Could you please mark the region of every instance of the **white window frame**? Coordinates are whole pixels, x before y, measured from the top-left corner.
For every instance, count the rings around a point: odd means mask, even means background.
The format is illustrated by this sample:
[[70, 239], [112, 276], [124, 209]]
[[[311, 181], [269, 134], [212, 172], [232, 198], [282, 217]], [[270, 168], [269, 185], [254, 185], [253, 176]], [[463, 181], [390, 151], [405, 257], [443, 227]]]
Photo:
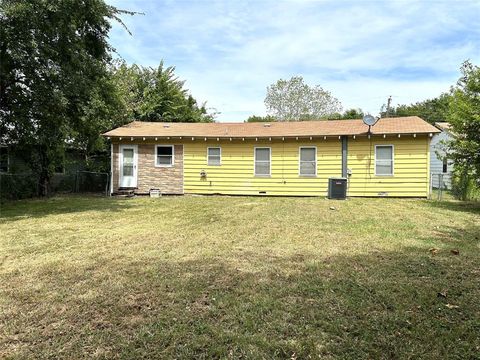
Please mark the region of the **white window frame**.
[[[375, 176], [385, 177], [389, 177], [394, 176], [395, 170], [394, 172], [395, 166], [394, 158], [395, 153], [394, 146], [393, 144], [379, 144], [375, 145], [375, 159], [374, 163], [375, 171]], [[391, 147], [392, 151], [392, 160], [391, 158], [392, 164], [392, 170], [391, 174], [377, 174], [377, 147]]]
[[448, 158], [444, 157], [442, 160], [442, 174], [448, 174], [448, 169], [449, 165], [448, 162]]
[[[272, 159], [272, 152], [271, 147], [266, 147], [263, 146], [259, 147], [254, 147], [254, 171], [254, 176], [257, 177], [271, 177]], [[259, 149], [268, 149], [269, 151], [269, 173], [267, 174], [256, 174], [255, 169], [256, 169], [256, 165], [255, 167], [257, 161], [256, 158], [256, 150]], [[260, 160], [258, 161], [265, 162], [267, 161]]]
[[[175, 158], [174, 145], [164, 144], [155, 144], [155, 159], [154, 161], [155, 167], [173, 167], [175, 162]], [[170, 147], [172, 150], [172, 162], [170, 165], [160, 164], [157, 163], [158, 157], [158, 147]]]
[[[301, 177], [317, 177], [317, 147], [315, 146], [301, 146], [299, 147], [298, 160], [298, 175]], [[301, 174], [301, 162], [302, 164], [301, 155], [301, 150], [303, 149], [314, 149], [315, 151], [315, 161], [314, 159], [315, 165], [315, 174]], [[302, 161], [305, 162], [311, 162], [309, 161]]]
[[[207, 166], [221, 166], [222, 162], [222, 148], [219, 146], [213, 146], [211, 147], [207, 147]], [[210, 149], [218, 149], [220, 150], [220, 154], [219, 155], [220, 159], [219, 164], [210, 164], [210, 158], [209, 153]]]

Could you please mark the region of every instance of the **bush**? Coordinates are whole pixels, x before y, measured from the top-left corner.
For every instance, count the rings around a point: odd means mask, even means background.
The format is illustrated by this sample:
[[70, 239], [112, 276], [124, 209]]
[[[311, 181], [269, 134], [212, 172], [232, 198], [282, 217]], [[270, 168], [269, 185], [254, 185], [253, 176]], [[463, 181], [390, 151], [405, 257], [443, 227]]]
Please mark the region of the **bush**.
[[66, 173], [68, 174], [54, 174], [51, 180], [51, 182], [50, 187], [51, 187], [50, 191], [53, 193], [59, 193], [57, 192], [65, 193], [74, 192], [75, 190], [75, 173], [69, 173], [71, 174]]
[[[79, 171], [74, 173], [54, 174], [51, 179], [50, 185], [49, 194], [64, 193], [72, 193], [76, 192], [83, 193], [102, 193], [104, 194], [109, 184], [109, 175], [106, 173], [100, 173], [84, 171]], [[34, 174], [0, 174], [0, 200], [17, 200], [39, 196], [38, 189], [38, 177]]]
[[470, 200], [480, 200], [480, 186], [479, 181], [475, 175], [474, 171], [466, 167], [456, 167], [452, 174], [452, 193], [457, 199], [465, 201]]
[[20, 199], [31, 198], [37, 196], [38, 190], [38, 180], [34, 175], [30, 174], [0, 174], [0, 200], [16, 200]]
[[76, 192], [105, 192], [107, 185], [108, 187], [109, 178], [108, 174], [104, 173], [98, 173], [92, 172], [82, 171], [78, 173], [76, 182]]

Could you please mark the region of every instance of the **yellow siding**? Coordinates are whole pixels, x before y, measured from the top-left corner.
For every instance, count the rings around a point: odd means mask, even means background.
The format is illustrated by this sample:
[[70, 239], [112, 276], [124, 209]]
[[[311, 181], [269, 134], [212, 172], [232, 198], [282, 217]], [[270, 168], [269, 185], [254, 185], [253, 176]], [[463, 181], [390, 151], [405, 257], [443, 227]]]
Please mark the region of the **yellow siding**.
[[[214, 142], [197, 141], [185, 144], [184, 173], [184, 185], [185, 193], [212, 194], [218, 193], [225, 194], [238, 194], [257, 195], [264, 190], [267, 195], [306, 195], [323, 196], [327, 195], [328, 178], [332, 176], [341, 176], [341, 142], [337, 140], [301, 141], [243, 141], [238, 140]], [[299, 146], [317, 146], [317, 177], [300, 177], [298, 173]], [[271, 147], [271, 177], [254, 177], [254, 147]], [[207, 166], [207, 147], [218, 147], [222, 148], [221, 166]], [[207, 174], [206, 179], [201, 179], [200, 174], [201, 170], [205, 170]]]
[[[211, 194], [234, 194], [257, 195], [264, 191], [268, 195], [306, 195], [323, 196], [327, 195], [328, 177], [341, 176], [341, 142], [337, 138], [328, 140], [300, 141], [238, 141], [193, 141], [185, 144], [184, 175], [184, 188], [186, 193]], [[348, 192], [348, 196], [402, 196], [427, 197], [429, 189], [428, 169], [429, 161], [429, 138], [421, 135], [416, 138], [405, 136], [401, 138], [393, 137], [382, 138], [374, 136], [370, 141], [366, 138], [349, 139], [348, 148], [348, 168], [352, 170]], [[394, 145], [394, 176], [375, 176], [375, 167], [374, 163], [375, 145], [388, 144]], [[301, 177], [298, 173], [299, 146], [317, 146], [317, 177]], [[254, 177], [254, 147], [271, 147], [271, 177]], [[207, 166], [207, 147], [218, 147], [222, 149], [221, 166]], [[204, 180], [200, 175], [201, 170], [206, 170], [207, 176]], [[371, 161], [369, 160], [371, 148]]]
[[[404, 136], [400, 138], [394, 137], [378, 138], [355, 140], [349, 139], [348, 156], [348, 168], [352, 169], [352, 174], [349, 183], [349, 196], [378, 196], [385, 195], [398, 197], [402, 196], [421, 197], [427, 197], [429, 190], [429, 138], [425, 136], [414, 138], [411, 136]], [[394, 145], [394, 176], [375, 176], [375, 145]]]

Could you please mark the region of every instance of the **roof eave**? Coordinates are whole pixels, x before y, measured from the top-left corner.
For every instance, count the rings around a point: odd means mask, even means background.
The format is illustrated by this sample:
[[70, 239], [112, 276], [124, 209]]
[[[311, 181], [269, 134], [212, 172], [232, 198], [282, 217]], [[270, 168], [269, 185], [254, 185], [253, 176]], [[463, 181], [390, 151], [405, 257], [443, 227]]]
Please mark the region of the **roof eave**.
[[254, 135], [240, 136], [218, 135], [220, 136], [211, 135], [207, 136], [203, 135], [168, 135], [164, 134], [160, 135], [125, 135], [111, 134], [108, 132], [100, 135], [107, 138], [146, 138], [151, 139], [155, 138], [172, 139], [194, 138], [203, 139], [286, 139], [309, 138], [339, 137], [344, 136], [350, 137], [355, 136], [367, 136], [400, 135], [426, 135], [440, 133], [442, 132], [440, 130], [436, 129], [437, 130], [412, 132], [368, 132], [345, 134], [346, 133], [328, 134], [314, 134], [308, 135], [304, 134], [294, 135]]

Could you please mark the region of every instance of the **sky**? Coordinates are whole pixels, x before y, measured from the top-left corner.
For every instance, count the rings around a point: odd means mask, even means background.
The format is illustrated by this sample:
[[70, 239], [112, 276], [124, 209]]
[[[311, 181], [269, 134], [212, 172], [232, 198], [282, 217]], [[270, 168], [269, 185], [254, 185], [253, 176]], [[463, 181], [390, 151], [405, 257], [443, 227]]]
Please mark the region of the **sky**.
[[359, 108], [376, 116], [391, 95], [393, 105], [412, 103], [435, 97], [448, 90], [459, 78], [459, 68], [465, 59], [480, 65], [480, 1], [299, 1], [242, 1], [238, 0], [206, 1], [107, 0], [108, 3], [122, 9], [140, 12], [144, 15], [121, 16], [132, 35], [114, 22], [110, 35], [110, 43], [127, 63], [156, 67], [163, 58], [166, 65], [175, 66], [178, 77], [186, 81], [185, 86], [196, 99], [218, 114], [215, 120], [223, 122], [245, 121], [250, 115], [266, 115], [264, 102], [267, 87], [277, 81], [299, 75], [311, 86], [319, 85], [341, 101], [344, 109]]

